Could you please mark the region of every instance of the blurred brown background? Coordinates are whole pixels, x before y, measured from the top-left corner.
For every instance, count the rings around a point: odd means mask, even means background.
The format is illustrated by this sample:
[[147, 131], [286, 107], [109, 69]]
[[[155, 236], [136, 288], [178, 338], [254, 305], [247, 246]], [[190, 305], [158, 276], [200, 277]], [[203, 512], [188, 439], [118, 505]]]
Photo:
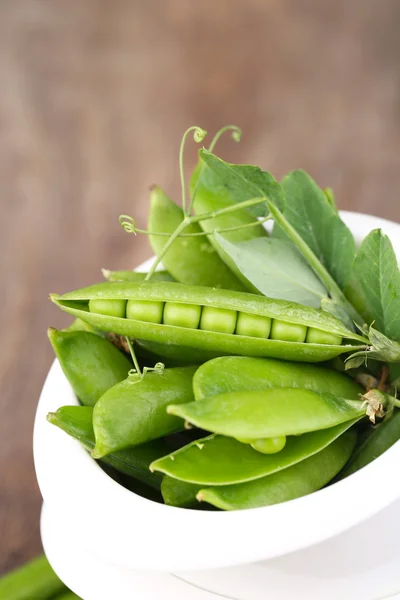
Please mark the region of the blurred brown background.
[[[222, 125], [235, 122], [246, 132], [239, 146], [225, 137], [217, 151], [234, 162], [256, 162], [280, 178], [288, 169], [304, 167], [322, 184], [334, 187], [340, 207], [400, 220], [398, 193], [400, 186], [400, 3], [396, 0], [185, 0], [0, 0], [0, 150], [1, 220], [0, 253], [3, 270], [1, 279], [0, 416], [0, 572], [15, 566], [40, 551], [39, 528], [40, 495], [34, 477], [31, 448], [32, 425], [37, 399], [53, 355], [46, 337], [47, 325], [62, 326], [66, 321], [47, 300], [48, 291], [66, 291], [100, 279], [99, 268], [130, 268], [151, 254], [146, 238], [126, 235], [118, 225], [119, 213], [133, 214], [142, 227], [146, 221], [148, 187], [156, 181], [179, 199], [178, 152], [181, 135], [189, 125], [200, 124], [212, 134]], [[196, 160], [194, 146], [187, 153], [188, 167]]]

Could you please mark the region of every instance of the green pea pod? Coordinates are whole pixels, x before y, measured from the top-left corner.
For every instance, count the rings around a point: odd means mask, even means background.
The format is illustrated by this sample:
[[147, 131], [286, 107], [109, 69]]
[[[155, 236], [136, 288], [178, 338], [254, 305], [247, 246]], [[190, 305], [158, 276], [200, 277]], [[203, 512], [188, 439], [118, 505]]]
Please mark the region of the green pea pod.
[[128, 358], [123, 354], [109, 341], [90, 332], [76, 331], [59, 331], [50, 327], [48, 334], [51, 343], [64, 373], [81, 403], [87, 406], [93, 406], [104, 392], [127, 377], [132, 365]]
[[[163, 264], [176, 280], [187, 284], [217, 286], [227, 289], [244, 290], [243, 286], [220, 258], [205, 236], [198, 236], [177, 238], [162, 258]], [[183, 211], [157, 186], [151, 190], [148, 227], [150, 231], [155, 232], [172, 234], [184, 219]], [[150, 235], [149, 240], [155, 255], [160, 255], [169, 239], [169, 236], [160, 236]], [[202, 231], [198, 224], [190, 224], [183, 233], [198, 233]]]
[[[218, 177], [204, 162], [200, 161], [193, 173], [190, 183], [191, 194], [195, 197], [193, 206], [196, 214], [211, 213], [229, 206], [235, 203], [231, 196], [227, 187], [222, 185]], [[240, 229], [221, 233], [222, 237], [231, 242], [239, 242], [267, 236], [267, 232], [254, 216], [245, 210], [228, 213], [199, 222], [201, 227], [205, 232], [211, 233], [215, 230], [222, 230], [239, 227]], [[231, 260], [215, 236], [209, 235], [209, 241], [224, 262], [242, 283], [245, 289], [255, 292], [255, 289]]]
[[341, 480], [364, 467], [383, 454], [388, 449], [400, 439], [400, 411], [396, 410], [391, 418], [384, 421], [374, 428], [370, 428], [370, 432], [365, 438], [360, 441], [346, 466], [338, 475], [337, 480]]
[[166, 360], [171, 361], [178, 361], [183, 364], [198, 365], [209, 361], [219, 355], [215, 353], [195, 348], [188, 347], [165, 343], [151, 342], [151, 341], [136, 339], [135, 342], [138, 347], [153, 355], [162, 361]]
[[350, 456], [356, 443], [356, 432], [352, 429], [342, 435], [324, 449], [310, 457], [288, 468], [263, 478], [248, 482], [235, 485], [214, 487], [201, 489], [197, 495], [197, 500], [207, 502], [223, 510], [233, 510], [253, 508], [285, 502], [311, 493], [320, 489], [330, 482], [345, 464]]
[[[53, 294], [51, 298], [61, 309], [88, 322], [94, 326], [107, 331], [155, 342], [175, 344], [225, 354], [238, 354], [252, 356], [266, 356], [306, 362], [316, 362], [328, 360], [340, 354], [365, 347], [353, 344], [330, 343], [325, 340], [346, 338], [366, 343], [366, 338], [348, 330], [339, 320], [326, 312], [283, 300], [271, 299], [254, 294], [168, 282], [126, 283], [105, 282], [59, 296]], [[146, 320], [122, 316], [123, 305], [118, 316], [111, 316], [103, 311], [89, 312], [89, 300], [92, 304], [105, 303], [127, 303], [133, 307], [146, 305], [152, 307], [152, 313]], [[197, 321], [193, 321], [194, 325], [181, 326], [162, 323], [164, 304], [188, 305], [198, 309]], [[246, 321], [258, 319], [257, 324], [245, 335], [236, 333], [244, 315]], [[266, 337], [257, 337], [260, 318], [266, 329]], [[211, 312], [215, 315], [213, 319], [205, 319]], [[201, 312], [200, 329], [196, 328]], [[298, 334], [303, 341], [287, 341], [297, 339]], [[268, 338], [270, 329], [272, 340]]]
[[362, 401], [347, 400], [327, 393], [318, 393], [311, 390], [291, 388], [271, 388], [269, 389], [231, 392], [182, 405], [170, 405], [167, 410], [169, 414], [181, 417], [201, 429], [239, 439], [253, 439], [268, 438], [286, 435], [298, 435], [313, 431], [329, 428], [362, 416], [365, 412]]
[[96, 404], [93, 415], [93, 424], [96, 441], [96, 446], [91, 455], [95, 458], [100, 458], [113, 452], [145, 443], [183, 429], [183, 424], [181, 420], [166, 413], [166, 408], [172, 401], [183, 403], [193, 401], [192, 380], [196, 367], [182, 367], [178, 368], [165, 369], [162, 374], [152, 372], [148, 373], [141, 379], [135, 374], [129, 377], [106, 392]]
[[[169, 452], [169, 446], [162, 438], [131, 449], [122, 450], [112, 453], [101, 459], [101, 462], [110, 466], [122, 473], [138, 480], [159, 491], [162, 479], [161, 475], [150, 472], [149, 466], [153, 461]], [[47, 420], [57, 426], [71, 436], [81, 442], [88, 451], [92, 451], [95, 445], [95, 439], [92, 422], [93, 414], [93, 407], [71, 406], [65, 406], [58, 409], [56, 413], [48, 413]]]
[[241, 357], [221, 357], [208, 361], [198, 368], [193, 379], [193, 388], [196, 401], [232, 391], [249, 390], [262, 390], [268, 388], [287, 387], [311, 389], [317, 392], [326, 392], [349, 399], [357, 399], [363, 391], [362, 387], [347, 376], [334, 370], [311, 364], [302, 364], [272, 359]]
[[158, 459], [149, 466], [152, 471], [159, 471], [176, 479], [195, 484], [215, 486], [241, 483], [261, 478], [289, 467], [313, 455], [325, 448], [359, 420], [355, 419], [341, 424], [331, 428], [313, 432], [298, 436], [289, 437], [283, 450], [274, 454], [263, 454], [255, 450], [249, 445], [243, 444], [232, 438], [217, 435], [213, 435], [195, 441], [167, 456]]
[[67, 588], [57, 576], [50, 565], [45, 555], [38, 557], [21, 567], [4, 576], [0, 580], [0, 598], [3, 600], [48, 600], [52, 599], [58, 594], [62, 592], [66, 592]]
[[199, 490], [199, 486], [197, 485], [180, 481], [171, 477], [165, 476], [162, 481], [161, 486], [161, 491], [164, 502], [168, 505], [185, 508], [195, 508], [199, 505], [196, 496]]
[[77, 595], [70, 591], [67, 592], [57, 597], [53, 600], [81, 600], [81, 598], [77, 596]]
[[[148, 273], [139, 272], [131, 270], [127, 270], [113, 271], [105, 269], [102, 269], [103, 276], [109, 281], [124, 281], [137, 282], [144, 281]], [[166, 270], [160, 270], [153, 273], [151, 280], [154, 281], [175, 281], [173, 277]]]
[[66, 332], [83, 332], [81, 331], [93, 333], [102, 337], [105, 337], [106, 333], [103, 331], [95, 328], [88, 323], [83, 320], [79, 318], [75, 318], [73, 322], [66, 328], [61, 331]]

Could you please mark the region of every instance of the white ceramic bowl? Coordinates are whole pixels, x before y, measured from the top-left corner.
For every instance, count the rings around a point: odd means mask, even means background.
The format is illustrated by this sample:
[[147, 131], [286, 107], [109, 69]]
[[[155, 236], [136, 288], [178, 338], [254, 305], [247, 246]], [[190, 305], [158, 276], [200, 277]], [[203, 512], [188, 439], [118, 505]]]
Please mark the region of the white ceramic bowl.
[[[57, 511], [61, 526], [93, 553], [108, 563], [134, 569], [166, 571], [192, 571], [219, 568], [262, 561], [308, 547], [337, 535], [371, 517], [400, 498], [400, 478], [396, 475], [400, 461], [400, 443], [396, 444], [373, 463], [343, 481], [308, 496], [278, 505], [234, 512], [211, 512], [180, 509], [151, 502], [128, 491], [108, 477], [79, 443], [46, 421], [46, 414], [66, 404], [78, 404], [76, 399], [57, 362], [51, 368], [44, 386], [37, 411], [34, 433], [34, 455], [38, 481], [46, 505]], [[366, 215], [343, 212], [342, 217], [354, 234], [358, 243], [372, 229], [381, 228], [392, 240], [397, 256], [400, 257], [400, 226], [391, 222]]]

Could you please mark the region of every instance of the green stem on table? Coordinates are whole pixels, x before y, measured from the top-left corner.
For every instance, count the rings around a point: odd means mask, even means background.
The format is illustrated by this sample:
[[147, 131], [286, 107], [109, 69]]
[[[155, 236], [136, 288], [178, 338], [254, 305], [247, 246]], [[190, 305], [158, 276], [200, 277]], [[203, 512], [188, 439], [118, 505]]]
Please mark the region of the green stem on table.
[[7, 574], [0, 579], [0, 598], [6, 600], [30, 600], [34, 599], [47, 600], [52, 599], [62, 592], [67, 592], [67, 588], [54, 572], [45, 555], [41, 555], [23, 566]]
[[333, 300], [342, 306], [353, 320], [358, 324], [362, 325], [364, 321], [357, 311], [347, 299], [340, 288], [329, 273], [318, 259], [314, 253], [303, 239], [294, 228], [287, 220], [278, 208], [271, 201], [267, 200], [268, 207], [276, 223], [280, 226], [295, 245], [312, 268], [325, 286]]

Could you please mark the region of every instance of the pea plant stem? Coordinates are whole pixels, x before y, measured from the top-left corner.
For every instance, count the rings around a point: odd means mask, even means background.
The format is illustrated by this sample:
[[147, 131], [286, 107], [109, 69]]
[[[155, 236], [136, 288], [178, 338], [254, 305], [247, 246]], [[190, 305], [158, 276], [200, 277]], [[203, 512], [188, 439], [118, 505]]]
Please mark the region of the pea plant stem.
[[[221, 229], [217, 228], [209, 231], [205, 231], [189, 233], [181, 233], [176, 237], [182, 238], [201, 237], [208, 236], [212, 235], [216, 233], [225, 233], [249, 228], [256, 227], [272, 219], [270, 215], [268, 216], [253, 222], [230, 227]], [[171, 234], [167, 232], [154, 232], [138, 228], [135, 228], [135, 233], [145, 234], [150, 236], [169, 237]]]
[[131, 340], [127, 336], [126, 339], [129, 349], [134, 365], [136, 371], [140, 377], [142, 377], [142, 373], [140, 367], [140, 366], [137, 360], [136, 354], [133, 347]]
[[182, 138], [179, 155], [179, 167], [181, 183], [182, 191], [182, 208], [185, 215], [187, 214], [186, 209], [186, 187], [184, 173], [184, 164], [183, 166], [184, 150], [185, 144], [188, 136], [193, 130], [194, 134], [194, 141], [198, 143], [203, 140], [207, 133], [206, 131], [201, 128], [197, 126], [192, 126], [186, 130]]
[[236, 211], [248, 208], [266, 201], [266, 198], [253, 198], [215, 211], [198, 215], [189, 216], [185, 216], [183, 220], [170, 236], [162, 251], [156, 259], [146, 276], [145, 281], [150, 280], [157, 267], [161, 262], [166, 253], [173, 243], [189, 225], [200, 222], [204, 220], [215, 218], [222, 215], [235, 212]]
[[361, 325], [363, 324], [363, 319], [344, 295], [340, 288], [329, 273], [315, 255], [308, 245], [288, 221], [277, 207], [271, 201], [267, 200], [267, 204], [270, 212], [275, 222], [281, 226], [281, 227], [298, 249], [325, 286], [333, 300], [334, 300], [344, 308], [353, 321]]

